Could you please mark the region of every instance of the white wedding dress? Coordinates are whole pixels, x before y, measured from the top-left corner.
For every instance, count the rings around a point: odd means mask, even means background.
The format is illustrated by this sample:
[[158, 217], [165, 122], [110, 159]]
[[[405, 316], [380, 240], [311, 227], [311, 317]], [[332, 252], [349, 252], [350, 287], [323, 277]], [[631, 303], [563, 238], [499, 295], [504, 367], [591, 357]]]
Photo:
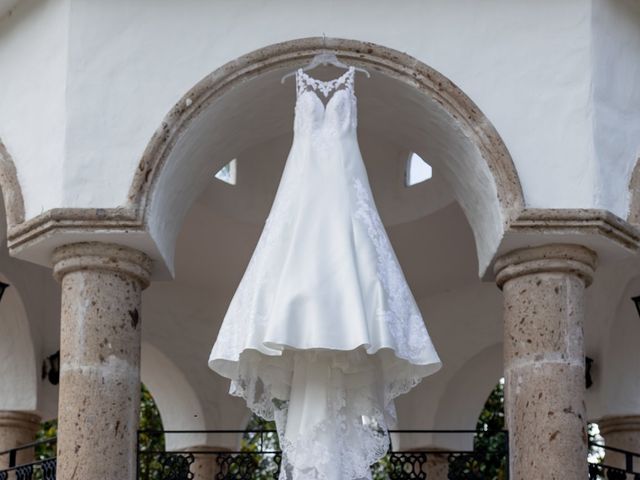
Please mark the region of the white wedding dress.
[[[325, 82], [312, 78], [300, 69], [296, 73], [297, 100], [295, 109], [294, 138], [274, 203], [250, 263], [232, 300], [211, 353], [208, 366], [231, 381], [230, 393], [244, 398], [249, 408], [266, 419], [275, 419], [283, 452], [280, 480], [346, 480], [371, 478], [370, 468], [388, 449], [387, 430], [395, 418], [393, 399], [416, 385], [422, 378], [437, 371], [441, 364], [375, 207], [357, 139], [357, 106], [354, 91], [354, 67], [350, 67], [340, 78]], [[324, 106], [320, 96], [330, 100]]]

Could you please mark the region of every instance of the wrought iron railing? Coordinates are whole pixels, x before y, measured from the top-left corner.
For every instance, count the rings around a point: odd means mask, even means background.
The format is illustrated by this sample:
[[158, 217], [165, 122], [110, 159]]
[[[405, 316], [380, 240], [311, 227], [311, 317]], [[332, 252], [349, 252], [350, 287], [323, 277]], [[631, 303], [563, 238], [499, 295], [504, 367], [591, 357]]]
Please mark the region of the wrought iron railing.
[[[377, 480], [396, 480], [427, 479], [429, 470], [435, 460], [448, 466], [448, 478], [452, 480], [486, 480], [497, 475], [489, 475], [486, 468], [489, 459], [502, 470], [501, 478], [507, 479], [508, 440], [506, 431], [491, 432], [470, 430], [390, 430], [391, 448], [387, 455], [378, 463], [372, 467], [373, 478]], [[172, 451], [156, 451], [139, 448], [138, 455], [138, 480], [190, 480], [194, 478], [194, 471], [208, 463], [211, 480], [261, 480], [278, 479], [280, 470], [281, 454], [277, 444], [277, 436], [275, 430], [218, 430], [214, 431], [149, 431], [139, 432], [145, 436], [162, 435], [167, 438], [177, 435], [196, 435], [200, 434], [213, 436], [236, 435], [235, 444], [242, 437], [243, 448], [233, 450], [201, 450], [195, 449]], [[396, 439], [417, 435], [443, 438], [454, 435], [467, 437], [467, 444], [473, 444], [478, 435], [495, 437], [492, 452], [477, 447], [472, 450], [440, 450], [425, 448], [405, 450], [393, 447]]]
[[[35, 452], [42, 447], [49, 446], [51, 450], [55, 451], [56, 438], [52, 438], [23, 445], [10, 450], [0, 452], [0, 480], [55, 480], [56, 476], [56, 459], [53, 455], [45, 458], [38, 458]], [[37, 457], [37, 459], [25, 463], [20, 461], [20, 456], [25, 456], [32, 459]]]
[[636, 453], [616, 448], [598, 444], [594, 442], [589, 443], [591, 451], [599, 451], [601, 459], [597, 462], [589, 462], [589, 480], [640, 480], [640, 453]]
[[[167, 435], [178, 434], [233, 434], [253, 438], [254, 449], [250, 451], [208, 450], [201, 451], [195, 450], [163, 451], [138, 450], [138, 480], [190, 480], [194, 478], [193, 470], [196, 465], [196, 459], [206, 456], [215, 456], [216, 473], [212, 480], [277, 479], [281, 460], [280, 451], [269, 446], [275, 435], [273, 430], [243, 431], [176, 431], [140, 432], [147, 434]], [[396, 451], [392, 448], [380, 464], [373, 467], [374, 478], [387, 480], [427, 479], [427, 465], [435, 456], [448, 462], [448, 479], [485, 480], [492, 478], [482, 470], [487, 463], [487, 455], [503, 455], [506, 466], [508, 457], [506, 432], [494, 432], [502, 448], [489, 452], [479, 448], [469, 451], [449, 451], [422, 449], [418, 451]], [[29, 450], [32, 457], [35, 449], [46, 446], [55, 447], [56, 439], [52, 438], [28, 444], [0, 453], [0, 480], [56, 480], [56, 457], [42, 458], [26, 463], [20, 463], [20, 455]], [[640, 454], [590, 442], [591, 452], [600, 453], [589, 464], [589, 480], [640, 480]], [[474, 434], [491, 435], [491, 432], [460, 431], [391, 431], [390, 434]], [[141, 471], [140, 466], [146, 464], [147, 468]], [[504, 479], [509, 479], [506, 469]]]

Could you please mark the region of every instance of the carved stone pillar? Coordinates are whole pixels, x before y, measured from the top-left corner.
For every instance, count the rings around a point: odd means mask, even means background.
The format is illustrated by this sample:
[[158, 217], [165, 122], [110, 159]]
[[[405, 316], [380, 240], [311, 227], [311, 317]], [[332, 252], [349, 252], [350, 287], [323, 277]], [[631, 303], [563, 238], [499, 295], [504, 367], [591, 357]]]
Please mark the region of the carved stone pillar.
[[140, 388], [141, 292], [148, 285], [152, 262], [144, 253], [114, 244], [93, 242], [66, 245], [56, 249], [53, 256], [55, 277], [61, 282], [62, 300], [61, 325], [61, 355], [58, 428], [57, 480], [102, 480], [107, 479], [134, 480], [136, 473], [137, 429], [139, 414]]
[[585, 411], [585, 358], [583, 332], [586, 287], [591, 283], [596, 263], [596, 254], [583, 246], [559, 244], [516, 250], [498, 259], [495, 266], [496, 280], [504, 295], [504, 338], [505, 406], [510, 448], [510, 479], [581, 480], [587, 478], [587, 441]]
[[[40, 417], [32, 413], [17, 411], [0, 411], [0, 451], [5, 451], [34, 442], [40, 425]], [[18, 451], [16, 457], [16, 465], [31, 463], [34, 459], [34, 448]], [[4, 455], [0, 457], [0, 469], [9, 467], [9, 455]]]
[[[604, 439], [605, 446], [618, 448], [635, 453], [640, 454], [640, 415], [625, 415], [623, 416], [609, 416], [602, 419], [598, 422], [600, 433]], [[605, 464], [623, 469], [627, 466], [626, 465], [624, 454], [611, 451], [606, 451], [605, 458]], [[633, 468], [640, 468], [637, 459]]]

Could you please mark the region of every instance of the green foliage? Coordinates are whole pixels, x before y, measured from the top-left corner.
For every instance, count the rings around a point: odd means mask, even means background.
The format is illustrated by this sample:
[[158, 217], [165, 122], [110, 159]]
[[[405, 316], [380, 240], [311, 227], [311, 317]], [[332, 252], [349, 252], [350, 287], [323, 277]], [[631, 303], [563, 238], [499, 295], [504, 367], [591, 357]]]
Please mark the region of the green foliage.
[[[36, 435], [36, 441], [42, 441], [52, 439], [57, 436], [57, 419], [53, 419], [53, 420], [42, 422], [39, 430]], [[43, 460], [55, 457], [56, 455], [56, 446], [55, 442], [48, 442], [36, 446], [35, 451], [35, 456], [36, 460]]]
[[480, 470], [484, 478], [502, 480], [507, 478], [508, 448], [508, 438], [506, 434], [496, 433], [506, 429], [504, 407], [504, 382], [502, 379], [490, 394], [481, 412], [476, 428], [479, 432], [474, 441], [474, 450], [479, 454], [478, 461], [482, 464]]
[[139, 479], [149, 480], [155, 479], [162, 468], [158, 460], [158, 455], [142, 453], [145, 452], [161, 452], [165, 451], [165, 443], [164, 434], [160, 433], [149, 433], [143, 431], [151, 431], [162, 432], [163, 426], [159, 411], [150, 393], [142, 383], [141, 385], [140, 418], [140, 428], [139, 441], [140, 459], [139, 463], [140, 473]]
[[277, 465], [274, 460], [274, 454], [264, 453], [280, 451], [280, 447], [277, 434], [274, 432], [258, 433], [250, 432], [253, 430], [257, 431], [272, 430], [276, 429], [275, 422], [265, 420], [254, 414], [248, 423], [246, 428], [247, 432], [244, 433], [241, 442], [241, 452], [247, 452], [251, 461], [250, 467], [254, 480], [271, 480], [276, 477]]
[[462, 456], [451, 461], [450, 470], [458, 474], [460, 478], [480, 478], [490, 480], [503, 480], [507, 479], [508, 449], [508, 439], [506, 434], [501, 432], [505, 427], [504, 402], [504, 383], [502, 379], [490, 394], [480, 414], [476, 427], [477, 433], [474, 439], [474, 454], [470, 456]]

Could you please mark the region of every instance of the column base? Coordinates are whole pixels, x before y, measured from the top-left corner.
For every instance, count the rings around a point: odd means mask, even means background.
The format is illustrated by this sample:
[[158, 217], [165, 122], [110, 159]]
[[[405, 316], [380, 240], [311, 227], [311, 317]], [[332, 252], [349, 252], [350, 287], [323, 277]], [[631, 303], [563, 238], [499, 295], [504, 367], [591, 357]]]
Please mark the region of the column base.
[[[35, 441], [36, 434], [40, 427], [41, 418], [37, 415], [29, 412], [12, 411], [0, 411], [0, 451], [4, 451], [31, 443]], [[32, 462], [34, 459], [34, 448], [19, 451], [16, 458], [16, 464], [23, 464]], [[0, 468], [7, 468], [9, 465], [9, 455], [4, 455], [0, 457]]]
[[420, 473], [425, 473], [428, 480], [448, 480], [449, 468], [449, 452], [448, 450], [435, 447], [422, 447], [420, 448], [412, 448], [409, 452], [415, 452], [415, 454], [424, 454], [426, 457], [426, 462], [421, 465]]
[[[601, 433], [605, 441], [605, 446], [618, 448], [635, 453], [640, 454], [640, 415], [622, 415], [620, 416], [608, 416], [603, 418], [597, 422]], [[624, 454], [619, 453], [612, 451], [606, 451], [605, 458], [605, 464], [624, 469], [626, 465]], [[640, 468], [637, 459], [633, 468]]]
[[441, 453], [428, 453], [427, 456], [426, 472], [428, 480], [448, 480], [449, 468], [449, 454], [444, 451]]
[[183, 450], [186, 452], [203, 452], [201, 453], [193, 453], [194, 461], [191, 465], [190, 470], [193, 475], [193, 480], [213, 480], [220, 472], [220, 468], [217, 461], [218, 457], [218, 453], [228, 451], [227, 448], [203, 445], [186, 448]]

